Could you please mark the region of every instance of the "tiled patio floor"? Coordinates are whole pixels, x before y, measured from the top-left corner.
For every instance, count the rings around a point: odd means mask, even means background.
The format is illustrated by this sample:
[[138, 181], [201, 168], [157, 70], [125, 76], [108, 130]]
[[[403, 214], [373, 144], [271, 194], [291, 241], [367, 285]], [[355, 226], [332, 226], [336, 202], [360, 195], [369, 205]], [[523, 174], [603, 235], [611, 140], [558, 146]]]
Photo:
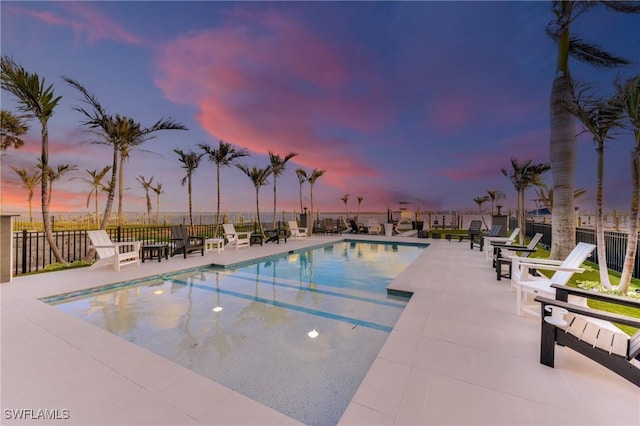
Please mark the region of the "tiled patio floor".
[[[418, 240], [433, 244], [392, 283], [393, 288], [414, 291], [412, 298], [344, 414], [339, 424], [350, 425], [640, 425], [640, 389], [569, 349], [557, 348], [555, 369], [538, 364], [539, 320], [515, 316], [515, 299], [507, 281], [496, 281], [492, 268], [478, 250], [469, 250], [468, 244], [438, 240]], [[1, 386], [2, 424], [108, 425], [266, 425], [297, 424], [295, 420], [79, 319], [69, 316], [36, 298], [209, 263], [228, 264], [328, 241], [339, 237], [313, 237], [306, 240], [208, 254], [174, 258], [160, 263], [147, 261], [139, 268], [126, 266], [119, 274], [107, 268], [92, 270], [82, 269], [15, 278], [12, 283], [1, 284]], [[20, 421], [8, 417], [17, 409], [49, 409], [68, 410], [69, 419]], [[413, 238], [397, 238], [406, 242]]]

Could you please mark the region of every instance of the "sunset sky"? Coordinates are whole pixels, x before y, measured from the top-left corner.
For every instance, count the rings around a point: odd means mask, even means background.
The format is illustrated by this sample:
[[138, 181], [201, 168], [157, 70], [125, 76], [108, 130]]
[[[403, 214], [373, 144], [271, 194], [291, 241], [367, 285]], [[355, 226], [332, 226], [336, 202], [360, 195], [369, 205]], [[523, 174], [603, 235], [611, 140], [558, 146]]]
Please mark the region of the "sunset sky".
[[[18, 2], [1, 1], [1, 51], [28, 70], [37, 73], [63, 97], [49, 123], [51, 165], [71, 163], [79, 168], [54, 186], [52, 211], [94, 211], [85, 207], [89, 186], [70, 177], [87, 177], [87, 172], [112, 164], [109, 146], [86, 143], [93, 138], [81, 124], [83, 116], [72, 108], [81, 105], [80, 94], [64, 82], [63, 76], [71, 77], [88, 88], [111, 114], [126, 115], [148, 127], [161, 118], [171, 118], [187, 126], [189, 131], [163, 131], [134, 151], [125, 167], [125, 211], [145, 211], [144, 191], [135, 178], [141, 175], [163, 184], [160, 211], [187, 211], [187, 190], [180, 182], [184, 174], [173, 148], [194, 149], [203, 142], [216, 147], [220, 139], [251, 151], [242, 163], [263, 167], [268, 164], [268, 150], [281, 155], [298, 152], [277, 181], [279, 211], [299, 210], [299, 187], [295, 168], [327, 170], [313, 188], [314, 206], [321, 211], [344, 211], [342, 195], [350, 193], [349, 209], [355, 209], [357, 196], [363, 196], [362, 211], [382, 211], [404, 200], [423, 210], [475, 209], [473, 199], [495, 189], [507, 193], [507, 205], [516, 206], [515, 189], [499, 170], [510, 165], [510, 158], [549, 162], [549, 98], [555, 67], [555, 46], [544, 30], [553, 16], [549, 2]], [[635, 63], [621, 70], [600, 70], [573, 61], [570, 68], [577, 79], [595, 82], [601, 94], [612, 94], [614, 77], [636, 75], [640, 69], [640, 16], [626, 16], [595, 8], [574, 23], [574, 32]], [[630, 133], [624, 131], [607, 144], [605, 176], [605, 207], [628, 211], [631, 197], [629, 154], [634, 144]], [[33, 168], [40, 151], [40, 126], [33, 120], [22, 150], [8, 150], [2, 161], [2, 208], [5, 213], [27, 211], [27, 193], [14, 183], [18, 178], [10, 166]], [[230, 212], [255, 210], [255, 190], [250, 180], [237, 168], [222, 169], [222, 210]], [[588, 190], [579, 207], [588, 210], [595, 206], [596, 154], [589, 135], [579, 137], [577, 186]], [[194, 175], [193, 194], [195, 212], [215, 211], [216, 201], [215, 166], [204, 159]], [[260, 188], [260, 210], [268, 213], [273, 207], [273, 184]], [[3, 91], [1, 108], [17, 112], [14, 97]], [[309, 185], [303, 185], [303, 204], [309, 208]], [[527, 195], [528, 208], [535, 207], [533, 189]], [[40, 197], [36, 192], [33, 209], [40, 210]]]

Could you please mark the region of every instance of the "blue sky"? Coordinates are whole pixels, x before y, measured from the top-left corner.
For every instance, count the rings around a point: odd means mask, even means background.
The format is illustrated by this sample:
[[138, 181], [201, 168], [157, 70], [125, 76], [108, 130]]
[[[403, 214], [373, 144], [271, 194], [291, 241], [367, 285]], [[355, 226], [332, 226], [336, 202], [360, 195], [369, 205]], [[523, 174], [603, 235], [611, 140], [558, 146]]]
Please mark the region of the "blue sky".
[[[406, 200], [422, 210], [475, 209], [474, 198], [494, 189], [507, 193], [507, 205], [516, 206], [515, 190], [499, 170], [510, 165], [510, 157], [538, 162], [549, 161], [549, 97], [555, 66], [555, 46], [544, 30], [552, 15], [549, 2], [1, 2], [1, 52], [47, 80], [63, 98], [50, 123], [51, 165], [74, 163], [80, 169], [67, 177], [86, 176], [86, 172], [110, 164], [110, 148], [86, 143], [90, 137], [80, 123], [82, 116], [72, 108], [80, 104], [80, 95], [64, 83], [62, 76], [74, 78], [90, 90], [111, 113], [129, 116], [147, 126], [167, 116], [187, 125], [188, 131], [165, 131], [133, 152], [125, 170], [125, 211], [145, 211], [144, 191], [135, 178], [141, 175], [163, 184], [161, 211], [186, 211], [187, 191], [179, 184], [184, 174], [172, 149], [196, 149], [197, 144], [217, 145], [220, 138], [252, 153], [242, 161], [248, 165], [267, 166], [269, 150], [281, 155], [293, 151], [298, 153], [278, 180], [278, 210], [299, 210], [299, 188], [295, 168], [327, 170], [313, 188], [314, 205], [321, 211], [343, 211], [342, 195], [349, 193], [351, 210], [362, 196], [362, 211], [384, 210]], [[592, 68], [573, 61], [570, 68], [578, 79], [595, 82], [603, 94], [611, 93], [614, 76], [637, 74], [640, 68], [640, 16], [624, 16], [596, 8], [576, 21], [573, 32], [635, 62], [628, 68], [612, 71]], [[632, 135], [623, 133], [607, 145], [605, 177], [605, 206], [627, 211], [631, 194], [629, 153], [633, 147]], [[4, 155], [2, 172], [4, 212], [27, 210], [26, 193], [11, 183], [17, 178], [9, 166], [33, 168], [40, 149], [38, 124], [33, 121], [24, 148]], [[249, 179], [234, 167], [222, 170], [222, 209], [230, 212], [255, 210], [255, 191]], [[577, 186], [588, 189], [580, 208], [593, 209], [596, 180], [594, 146], [587, 134], [579, 137]], [[55, 184], [52, 209], [60, 211], [93, 211], [85, 206], [88, 187], [80, 181], [67, 179]], [[215, 211], [215, 168], [204, 160], [194, 175], [194, 211]], [[272, 185], [261, 188], [261, 210], [272, 211]], [[16, 111], [12, 97], [3, 91], [1, 108]], [[309, 206], [309, 187], [303, 186], [304, 205]], [[533, 208], [534, 191], [528, 192], [527, 203]]]

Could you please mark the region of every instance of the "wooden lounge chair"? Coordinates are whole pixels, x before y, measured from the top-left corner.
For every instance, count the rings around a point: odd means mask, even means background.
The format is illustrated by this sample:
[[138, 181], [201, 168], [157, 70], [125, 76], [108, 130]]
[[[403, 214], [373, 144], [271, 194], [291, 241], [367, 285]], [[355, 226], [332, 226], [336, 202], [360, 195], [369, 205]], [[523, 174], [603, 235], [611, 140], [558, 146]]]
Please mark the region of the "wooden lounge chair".
[[226, 223], [228, 224], [223, 224], [224, 236], [227, 240], [229, 245], [234, 245], [237, 250], [242, 247], [250, 247], [250, 239], [252, 232], [236, 232], [234, 225], [230, 223]]
[[[576, 246], [563, 261], [525, 257], [511, 256], [512, 262], [511, 284], [516, 290], [516, 311], [518, 315], [528, 314], [539, 316], [538, 306], [526, 305], [529, 294], [538, 295], [550, 298], [555, 298], [555, 288], [551, 285], [566, 285], [574, 273], [580, 273], [585, 271], [580, 266], [591, 254], [596, 246], [588, 243], [580, 242]], [[535, 276], [531, 274], [531, 270], [540, 270], [557, 271], [549, 278], [542, 276]]]
[[[518, 245], [501, 243], [493, 243], [494, 253], [493, 267], [496, 269], [496, 279], [500, 281], [502, 277], [511, 278], [511, 274], [512, 264], [511, 257], [504, 257], [503, 251], [520, 252], [520, 257], [527, 258], [531, 255], [530, 254], [536, 251], [536, 247], [543, 235], [542, 233], [536, 233], [527, 246]], [[508, 272], [506, 275], [502, 273], [502, 265], [508, 265]]]
[[334, 225], [334, 220], [331, 218], [324, 218], [323, 222], [323, 226], [325, 233], [332, 234], [340, 234], [341, 232], [338, 226]]
[[[541, 315], [543, 319], [541, 327], [540, 363], [554, 368], [556, 342], [560, 345], [571, 349], [589, 358], [640, 387], [640, 330], [630, 337], [611, 322], [640, 328], [640, 319], [597, 310], [567, 302], [569, 296], [606, 302], [616, 305], [640, 309], [640, 300], [615, 296], [553, 284], [556, 291], [556, 300], [538, 295], [534, 300], [541, 304]], [[553, 315], [554, 310], [564, 309], [557, 314]]]
[[298, 227], [297, 222], [295, 221], [288, 221], [288, 224], [291, 235], [290, 238], [295, 239], [306, 239], [307, 235], [307, 229]]
[[132, 264], [140, 265], [140, 251], [141, 241], [121, 242], [112, 242], [106, 231], [107, 230], [91, 230], [86, 232], [91, 241], [90, 247], [96, 250], [98, 260], [88, 269], [93, 269], [99, 266], [113, 264], [115, 271], [120, 271], [121, 266]]
[[448, 241], [451, 241], [452, 237], [458, 237], [458, 242], [462, 242], [465, 239], [472, 239], [474, 235], [481, 234], [482, 220], [472, 220], [469, 225], [468, 230], [466, 234], [446, 234], [445, 237]]
[[369, 219], [367, 228], [368, 230], [368, 234], [373, 234], [378, 235], [380, 232], [380, 225], [378, 221], [374, 219]]
[[351, 229], [350, 233], [368, 233], [368, 229], [364, 224], [358, 223], [357, 224], [356, 220], [351, 219], [350, 222]]
[[493, 225], [488, 233], [484, 233], [480, 232], [481, 233], [471, 235], [470, 242], [470, 249], [473, 249], [477, 245], [482, 252], [483, 250], [485, 241], [485, 237], [499, 237], [501, 231], [502, 225]]
[[202, 256], [204, 256], [205, 250], [205, 236], [196, 236], [188, 235], [186, 228], [181, 225], [171, 227], [172, 238], [171, 238], [174, 244], [174, 249], [171, 255], [172, 257], [176, 254], [182, 253], [184, 258], [186, 259], [187, 254], [200, 251]]
[[506, 237], [494, 236], [483, 236], [483, 240], [482, 245], [487, 247], [487, 250], [485, 252], [485, 257], [487, 261], [493, 260], [494, 253], [491, 246], [494, 243], [513, 244], [518, 236], [521, 228], [515, 227], [510, 236]]

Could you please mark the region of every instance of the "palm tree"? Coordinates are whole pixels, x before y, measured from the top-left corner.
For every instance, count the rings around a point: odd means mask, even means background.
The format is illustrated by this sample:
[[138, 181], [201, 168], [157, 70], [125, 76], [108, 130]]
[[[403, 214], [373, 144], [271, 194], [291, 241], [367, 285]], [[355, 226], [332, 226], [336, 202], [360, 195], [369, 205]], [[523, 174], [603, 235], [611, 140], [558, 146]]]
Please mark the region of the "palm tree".
[[28, 131], [28, 126], [21, 117], [15, 115], [9, 111], [2, 109], [4, 110], [0, 110], [0, 151], [5, 152], [8, 148], [18, 149], [24, 145], [24, 141], [20, 138]]
[[639, 210], [640, 194], [640, 74], [624, 82], [616, 81], [617, 91], [627, 118], [628, 125], [635, 138], [635, 145], [631, 155], [632, 192], [631, 205], [631, 213], [630, 218], [626, 252], [618, 290], [626, 294], [629, 286], [634, 266], [634, 262], [637, 250]]
[[163, 192], [164, 194], [163, 188], [163, 184], [158, 182], [154, 188], [152, 185], [151, 189], [155, 192], [156, 196], [156, 224], [160, 223], [159, 222], [159, 214], [160, 208], [159, 210], [160, 202], [160, 196]]
[[[478, 206], [480, 215], [485, 228], [488, 228], [485, 219], [483, 215], [482, 204], [491, 200], [490, 196], [485, 196], [481, 197], [477, 197], [473, 200]], [[519, 241], [524, 241], [522, 240], [521, 240]]]
[[32, 200], [34, 193], [35, 188], [41, 179], [41, 174], [40, 170], [36, 169], [32, 172], [34, 173], [30, 175], [28, 170], [23, 168], [22, 169], [18, 169], [14, 167], [11, 167], [20, 178], [22, 187], [28, 192], [29, 219], [31, 224], [33, 224], [32, 207]]
[[[47, 199], [47, 203], [50, 207], [52, 193], [53, 183], [56, 181], [61, 179], [63, 175], [71, 171], [76, 171], [78, 166], [66, 164], [61, 164], [54, 169], [51, 167], [47, 167], [47, 172], [49, 176], [49, 191]], [[42, 168], [42, 164], [38, 163], [38, 167]]]
[[295, 172], [299, 181], [299, 190], [300, 208], [300, 212], [302, 215], [303, 211], [303, 205], [302, 190], [302, 186], [304, 182], [308, 181], [308, 179], [307, 172], [301, 168], [297, 168]]
[[145, 191], [146, 200], [147, 214], [148, 220], [151, 224], [151, 213], [152, 209], [151, 200], [149, 195], [149, 191], [151, 190], [154, 177], [153, 176], [147, 181], [145, 177], [140, 174], [136, 179], [142, 186]]
[[86, 206], [89, 207], [90, 201], [92, 196], [95, 195], [95, 216], [96, 226], [98, 226], [99, 219], [98, 208], [98, 197], [99, 191], [106, 188], [102, 183], [102, 181], [106, 174], [111, 168], [111, 166], [105, 166], [101, 171], [93, 170], [89, 170], [85, 169], [85, 172], [91, 177], [89, 178], [77, 177], [72, 179], [79, 179], [86, 183], [90, 186], [90, 190], [88, 194]]
[[[54, 95], [53, 85], [45, 86], [45, 80], [40, 78], [36, 73], [30, 73], [13, 61], [10, 57], [3, 55], [0, 62], [1, 76], [1, 87], [15, 96], [18, 100], [20, 112], [26, 113], [26, 117], [37, 119], [41, 126], [41, 155], [40, 160], [44, 170], [49, 166], [48, 122], [62, 97]], [[43, 222], [46, 238], [52, 252], [58, 263], [66, 264], [53, 236], [48, 203], [49, 178], [48, 173], [41, 173], [41, 199]]]
[[606, 101], [592, 96], [588, 93], [590, 86], [585, 84], [572, 85], [571, 92], [573, 96], [571, 101], [567, 102], [567, 108], [582, 124], [585, 130], [591, 134], [596, 148], [597, 156], [596, 218], [596, 231], [597, 251], [600, 279], [601, 284], [606, 288], [611, 288], [606, 257], [606, 246], [604, 228], [603, 201], [604, 153], [605, 144], [610, 130], [619, 125], [622, 111], [613, 98]]
[[220, 173], [221, 167], [226, 166], [228, 167], [236, 163], [239, 158], [249, 155], [245, 149], [236, 149], [230, 144], [220, 140], [217, 150], [206, 144], [199, 144], [198, 147], [203, 150], [208, 157], [209, 161], [216, 164], [217, 197], [216, 222], [215, 235], [218, 235], [220, 208], [221, 201], [220, 188]]
[[[310, 216], [313, 221], [314, 214], [313, 193], [313, 187], [316, 182], [320, 177], [324, 175], [325, 171], [325, 170], [318, 169], [314, 168], [311, 174], [308, 179], [309, 185], [310, 183], [310, 194], [311, 212]], [[308, 231], [308, 233], [310, 229], [309, 226], [307, 226]]]
[[288, 153], [283, 159], [278, 154], [274, 154], [273, 152], [269, 151], [270, 165], [271, 171], [272, 169], [273, 179], [274, 205], [273, 206], [273, 218], [272, 229], [276, 229], [276, 183], [277, 177], [284, 171], [286, 163], [292, 158], [298, 155], [297, 153], [293, 152]]
[[268, 178], [272, 173], [271, 167], [269, 166], [262, 168], [255, 166], [251, 168], [245, 165], [241, 164], [236, 164], [236, 166], [246, 174], [252, 182], [255, 188], [256, 192], [256, 204], [258, 227], [259, 230], [262, 234], [262, 226], [260, 218], [259, 207], [259, 191], [260, 187], [268, 184]]
[[361, 204], [363, 200], [363, 198], [362, 196], [358, 196], [357, 199], [358, 203], [358, 207], [355, 219], [357, 223], [358, 220], [360, 209]]
[[345, 204], [346, 220], [349, 220], [348, 214], [348, 210], [347, 205], [350, 194], [346, 193], [341, 199], [344, 203]]
[[565, 107], [565, 101], [571, 98], [569, 78], [569, 56], [592, 65], [603, 67], [615, 67], [629, 64], [627, 60], [610, 54], [596, 45], [588, 43], [570, 33], [571, 25], [576, 18], [596, 5], [601, 4], [615, 11], [626, 13], [640, 13], [640, 5], [636, 2], [627, 2], [553, 1], [552, 8], [555, 18], [548, 26], [547, 31], [557, 44], [557, 60], [555, 77], [553, 81], [550, 102], [550, 156], [553, 184], [556, 200], [552, 215], [552, 236], [551, 259], [564, 259], [575, 246], [574, 180], [577, 144], [574, 120], [571, 114]]
[[124, 182], [124, 165], [129, 159], [130, 153], [134, 148], [155, 137], [154, 133], [161, 130], [188, 130], [185, 126], [177, 122], [170, 119], [162, 119], [158, 121], [152, 126], [148, 128], [142, 127], [140, 123], [128, 119], [131, 124], [130, 137], [122, 141], [119, 147], [120, 161], [119, 174], [118, 209], [118, 224], [122, 223]]
[[101, 228], [105, 229], [110, 217], [115, 196], [116, 184], [120, 175], [120, 196], [123, 192], [123, 174], [119, 172], [119, 161], [122, 168], [122, 151], [126, 152], [125, 161], [131, 148], [155, 137], [155, 132], [162, 130], [188, 130], [185, 126], [170, 119], [161, 119], [150, 127], [144, 128], [132, 119], [118, 114], [114, 116], [108, 114], [94, 95], [78, 82], [68, 77], [64, 77], [65, 81], [80, 92], [83, 98], [82, 102], [90, 106], [92, 110], [88, 111], [81, 107], [74, 107], [76, 111], [81, 112], [87, 119], [84, 123], [101, 139], [91, 142], [101, 144], [106, 144], [113, 147], [112, 168], [112, 174], [108, 192], [108, 196]]
[[532, 164], [532, 160], [520, 163], [515, 158], [511, 158], [512, 170], [501, 169], [502, 173], [511, 180], [517, 192], [517, 201], [518, 223], [520, 230], [519, 241], [524, 243], [525, 221], [526, 212], [525, 205], [525, 193], [526, 189], [533, 185], [539, 186], [543, 184], [541, 178], [542, 175], [549, 170], [551, 166], [547, 163]]
[[[0, 110], [0, 177], [2, 174], [2, 158], [6, 150], [10, 148], [18, 149], [24, 145], [24, 141], [20, 138], [28, 131], [28, 127], [21, 117], [19, 117], [8, 111], [4, 110]], [[0, 187], [0, 212], [2, 211], [2, 207], [1, 184]]]
[[188, 196], [188, 204], [190, 225], [193, 226], [192, 209], [192, 176], [199, 165], [201, 159], [204, 155], [204, 153], [196, 153], [191, 150], [186, 153], [180, 149], [174, 147], [174, 151], [178, 156], [184, 170], [186, 170], [186, 174], [181, 181], [183, 187], [187, 182]]

